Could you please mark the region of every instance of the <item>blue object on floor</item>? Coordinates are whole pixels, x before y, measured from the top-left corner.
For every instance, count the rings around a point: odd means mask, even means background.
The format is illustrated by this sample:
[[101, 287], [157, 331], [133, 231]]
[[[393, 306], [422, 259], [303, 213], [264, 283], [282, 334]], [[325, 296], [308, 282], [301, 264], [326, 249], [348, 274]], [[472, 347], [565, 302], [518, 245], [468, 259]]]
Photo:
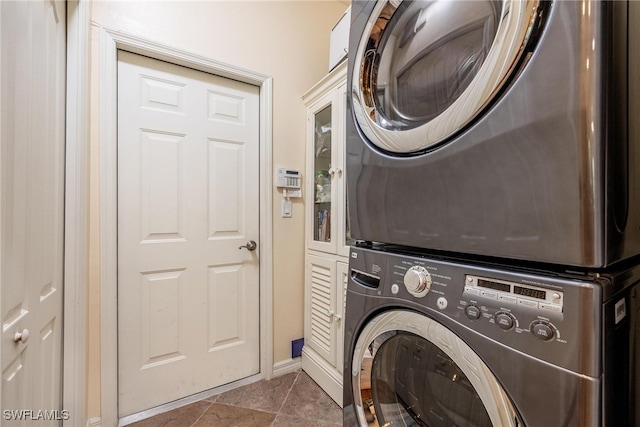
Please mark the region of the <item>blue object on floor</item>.
[[304, 338], [299, 338], [301, 339], [293, 340], [291, 344], [292, 352], [292, 358], [300, 357], [301, 355], [302, 349], [304, 345]]

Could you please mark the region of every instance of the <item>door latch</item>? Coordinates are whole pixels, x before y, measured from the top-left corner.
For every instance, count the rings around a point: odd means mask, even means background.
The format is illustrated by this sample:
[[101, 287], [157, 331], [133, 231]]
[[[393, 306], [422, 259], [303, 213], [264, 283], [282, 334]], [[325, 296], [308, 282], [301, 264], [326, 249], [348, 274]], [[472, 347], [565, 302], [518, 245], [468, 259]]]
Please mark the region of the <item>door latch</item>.
[[251, 240], [244, 245], [239, 246], [238, 249], [246, 248], [249, 251], [254, 251], [257, 247], [257, 245], [255, 241]]

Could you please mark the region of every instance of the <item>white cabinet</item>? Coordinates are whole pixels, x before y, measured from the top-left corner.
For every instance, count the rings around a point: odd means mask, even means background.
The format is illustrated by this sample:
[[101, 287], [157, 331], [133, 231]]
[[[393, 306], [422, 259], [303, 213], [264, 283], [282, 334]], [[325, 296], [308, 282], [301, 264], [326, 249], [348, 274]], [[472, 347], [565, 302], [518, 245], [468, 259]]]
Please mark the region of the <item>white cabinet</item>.
[[330, 71], [341, 61], [346, 57], [348, 52], [349, 34], [351, 17], [350, 12], [350, 7], [349, 7], [331, 31], [329, 57], [329, 69]]
[[302, 355], [302, 367], [338, 404], [342, 405], [343, 330], [344, 300], [348, 270], [348, 264], [324, 257], [307, 254], [306, 263], [305, 322], [305, 344]]
[[308, 249], [347, 257], [351, 243], [346, 208], [345, 146], [346, 63], [343, 63], [309, 91], [303, 98], [307, 106], [307, 160], [305, 181], [307, 198], [306, 203], [306, 239]]
[[330, 73], [303, 96], [307, 110], [307, 161], [305, 178], [306, 212], [305, 320], [305, 344], [302, 354], [302, 367], [338, 404], [342, 405], [343, 333], [343, 323], [350, 239], [346, 205], [345, 146], [346, 60]]

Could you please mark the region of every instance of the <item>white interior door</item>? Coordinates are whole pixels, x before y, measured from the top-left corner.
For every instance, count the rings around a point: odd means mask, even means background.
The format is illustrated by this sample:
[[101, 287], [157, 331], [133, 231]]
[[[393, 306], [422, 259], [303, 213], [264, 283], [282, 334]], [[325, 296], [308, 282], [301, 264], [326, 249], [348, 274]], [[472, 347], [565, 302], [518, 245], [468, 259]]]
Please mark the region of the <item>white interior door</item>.
[[1, 362], [2, 376], [1, 425], [33, 425], [29, 420], [39, 417], [43, 425], [56, 425], [63, 416], [61, 405], [61, 377], [63, 282], [63, 221], [64, 188], [66, 11], [64, 2], [4, 2], [0, 3], [1, 97], [1, 259], [0, 314], [2, 321]]
[[118, 59], [118, 289], [119, 417], [125, 416], [258, 373], [259, 369], [259, 251], [239, 247], [259, 237], [259, 87], [125, 52], [120, 52]]

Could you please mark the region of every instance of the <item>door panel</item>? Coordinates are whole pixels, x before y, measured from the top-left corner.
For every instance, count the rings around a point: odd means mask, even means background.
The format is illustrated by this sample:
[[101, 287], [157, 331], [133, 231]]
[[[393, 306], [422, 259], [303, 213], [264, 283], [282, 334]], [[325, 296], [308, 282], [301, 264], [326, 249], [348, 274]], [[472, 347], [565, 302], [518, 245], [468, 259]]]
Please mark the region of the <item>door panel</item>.
[[305, 344], [314, 350], [324, 359], [328, 361], [331, 365], [335, 365], [336, 359], [336, 331], [334, 325], [335, 301], [336, 261], [307, 254], [306, 281], [309, 287], [305, 303], [307, 307], [305, 339]]
[[336, 306], [335, 313], [337, 342], [336, 343], [336, 368], [340, 371], [344, 368], [344, 322], [346, 310], [346, 301], [347, 285], [349, 278], [349, 271], [348, 264], [343, 262], [336, 262], [337, 285], [336, 288], [337, 293], [335, 302]]
[[259, 252], [238, 248], [259, 236], [259, 91], [257, 87], [129, 53], [120, 52], [118, 71], [118, 254], [119, 416], [125, 416], [258, 373], [259, 369]]
[[[0, 318], [2, 322], [1, 366], [2, 374], [2, 411], [34, 410], [48, 411], [49, 425], [56, 425], [61, 417], [61, 383], [63, 260], [65, 110], [66, 14], [64, 2], [42, 2], [0, 2], [1, 60], [1, 186], [1, 258]], [[28, 413], [16, 413], [11, 417], [23, 420], [7, 420], [3, 411], [2, 425], [25, 425]], [[22, 334], [22, 339], [16, 342], [16, 333]]]

